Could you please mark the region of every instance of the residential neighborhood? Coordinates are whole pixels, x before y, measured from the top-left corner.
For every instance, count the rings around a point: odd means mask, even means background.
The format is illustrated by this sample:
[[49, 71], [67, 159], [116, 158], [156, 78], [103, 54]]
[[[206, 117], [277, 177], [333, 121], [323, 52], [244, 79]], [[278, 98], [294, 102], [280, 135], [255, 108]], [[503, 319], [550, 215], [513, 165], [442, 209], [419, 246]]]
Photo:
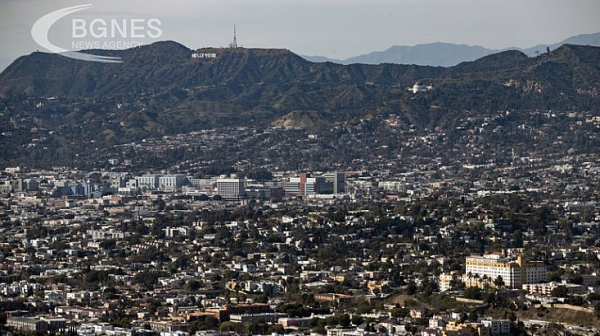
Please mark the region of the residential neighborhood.
[[[597, 201], [599, 163], [590, 156], [572, 157], [557, 165], [530, 158], [479, 167], [463, 165], [441, 169], [435, 164], [416, 164], [411, 171], [371, 170], [294, 171], [273, 169], [270, 165], [245, 172], [241, 161], [236, 173], [198, 176], [191, 161], [168, 170], [135, 172], [122, 169], [128, 160], [115, 157], [107, 170], [85, 171], [64, 167], [42, 170], [8, 166], [1, 174], [0, 223], [0, 330], [6, 334], [166, 336], [256, 334], [391, 335], [519, 335], [557, 332], [585, 335], [598, 334], [600, 266], [600, 214]], [[144, 146], [164, 146], [173, 139], [146, 141]], [[477, 170], [479, 180], [470, 183], [465, 178]]]

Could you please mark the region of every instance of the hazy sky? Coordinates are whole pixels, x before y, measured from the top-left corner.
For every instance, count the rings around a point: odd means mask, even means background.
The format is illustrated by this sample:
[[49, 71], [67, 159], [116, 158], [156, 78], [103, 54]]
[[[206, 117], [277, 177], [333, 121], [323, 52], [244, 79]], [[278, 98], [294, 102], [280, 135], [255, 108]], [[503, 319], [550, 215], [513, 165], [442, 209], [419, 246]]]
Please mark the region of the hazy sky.
[[[50, 12], [66, 7], [91, 3], [95, 6], [76, 15], [88, 19], [98, 16], [119, 18], [132, 17], [156, 18], [161, 21], [162, 40], [175, 40], [191, 48], [206, 46], [224, 46], [231, 42], [233, 23], [238, 27], [238, 43], [246, 47], [271, 47], [286, 48], [303, 55], [319, 55], [341, 59], [378, 50], [383, 50], [393, 45], [412, 45], [439, 41], [482, 46], [492, 48], [529, 47], [539, 43], [555, 43], [573, 35], [600, 32], [600, 0], [350, 0], [103, 0], [99, 1], [51, 0], [0, 0], [0, 70], [17, 57], [42, 49], [33, 41], [30, 31], [35, 21]], [[67, 47], [72, 34], [70, 17], [65, 17], [49, 32], [50, 41]]]

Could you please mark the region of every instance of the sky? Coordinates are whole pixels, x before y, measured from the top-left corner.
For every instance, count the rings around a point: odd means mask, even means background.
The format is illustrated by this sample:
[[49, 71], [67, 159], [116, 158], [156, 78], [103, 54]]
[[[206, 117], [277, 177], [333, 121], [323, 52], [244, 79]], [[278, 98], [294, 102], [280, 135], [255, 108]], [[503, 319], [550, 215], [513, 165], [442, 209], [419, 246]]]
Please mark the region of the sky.
[[174, 40], [194, 49], [206, 46], [226, 46], [231, 42], [234, 22], [237, 28], [238, 44], [247, 47], [270, 48], [285, 48], [302, 55], [317, 55], [340, 59], [385, 49], [393, 45], [411, 45], [435, 42], [444, 42], [477, 45], [497, 49], [512, 47], [526, 48], [540, 43], [547, 44], [559, 42], [574, 35], [600, 32], [600, 0], [288, 0], [85, 0], [0, 0], [0, 71], [18, 57], [38, 50], [47, 51], [32, 39], [31, 30], [35, 22], [46, 14], [67, 7], [92, 3], [93, 7], [61, 19], [49, 29], [48, 40], [54, 44], [71, 50], [73, 40], [72, 21], [78, 18], [89, 24], [95, 18], [102, 18], [107, 22], [126, 19], [159, 20], [161, 33], [158, 39], [147, 38], [142, 42], [147, 43], [157, 40]]

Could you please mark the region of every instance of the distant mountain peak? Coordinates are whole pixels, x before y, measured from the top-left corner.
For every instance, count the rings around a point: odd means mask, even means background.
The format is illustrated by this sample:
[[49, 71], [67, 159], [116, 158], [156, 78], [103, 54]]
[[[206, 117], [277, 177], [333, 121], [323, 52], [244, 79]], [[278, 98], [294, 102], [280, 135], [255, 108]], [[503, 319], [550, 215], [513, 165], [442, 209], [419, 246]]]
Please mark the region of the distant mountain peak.
[[[322, 62], [329, 61], [334, 63], [345, 64], [359, 63], [364, 64], [380, 64], [385, 63], [422, 65], [450, 67], [465, 62], [476, 60], [488, 55], [497, 53], [501, 51], [496, 49], [490, 49], [477, 45], [456, 44], [445, 42], [433, 42], [410, 46], [396, 45], [382, 51], [376, 51], [342, 60], [329, 59], [325, 57], [318, 56], [304, 57], [308, 60], [315, 62]], [[561, 42], [549, 45], [541, 44], [525, 49], [517, 48], [507, 48], [501, 50], [520, 50], [529, 57], [533, 57], [545, 53], [547, 49], [553, 50], [565, 44], [600, 46], [600, 33], [584, 34], [571, 37], [566, 39]]]

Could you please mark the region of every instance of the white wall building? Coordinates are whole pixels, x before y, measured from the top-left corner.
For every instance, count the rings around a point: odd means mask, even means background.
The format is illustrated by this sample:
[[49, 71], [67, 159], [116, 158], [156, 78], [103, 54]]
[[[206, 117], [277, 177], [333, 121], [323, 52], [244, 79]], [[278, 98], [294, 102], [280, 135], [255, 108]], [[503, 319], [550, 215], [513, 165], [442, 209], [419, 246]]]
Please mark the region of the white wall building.
[[481, 319], [480, 323], [487, 327], [491, 329], [490, 330], [491, 335], [505, 335], [510, 334], [510, 321], [506, 319], [500, 319], [484, 318], [486, 319]]
[[159, 180], [161, 176], [162, 175], [155, 174], [151, 174], [153, 175], [146, 175], [137, 177], [138, 185], [140, 188], [151, 189], [157, 189], [159, 185]]
[[162, 190], [174, 190], [183, 186], [185, 183], [187, 179], [185, 175], [167, 175], [163, 176], [160, 176], [158, 182], [158, 188]]
[[226, 199], [236, 199], [242, 197], [244, 194], [245, 183], [244, 179], [231, 178], [229, 179], [221, 179], [217, 180], [217, 186], [218, 194], [222, 197]]
[[488, 254], [483, 256], [471, 256], [466, 258], [466, 273], [463, 278], [468, 286], [473, 286], [472, 282], [476, 284], [480, 283], [482, 279], [489, 279], [489, 283], [492, 285], [499, 275], [503, 281], [505, 286], [512, 288], [521, 288], [522, 284], [546, 282], [546, 265], [542, 262], [531, 262], [526, 260], [520, 255], [516, 261], [508, 259], [499, 254]]

